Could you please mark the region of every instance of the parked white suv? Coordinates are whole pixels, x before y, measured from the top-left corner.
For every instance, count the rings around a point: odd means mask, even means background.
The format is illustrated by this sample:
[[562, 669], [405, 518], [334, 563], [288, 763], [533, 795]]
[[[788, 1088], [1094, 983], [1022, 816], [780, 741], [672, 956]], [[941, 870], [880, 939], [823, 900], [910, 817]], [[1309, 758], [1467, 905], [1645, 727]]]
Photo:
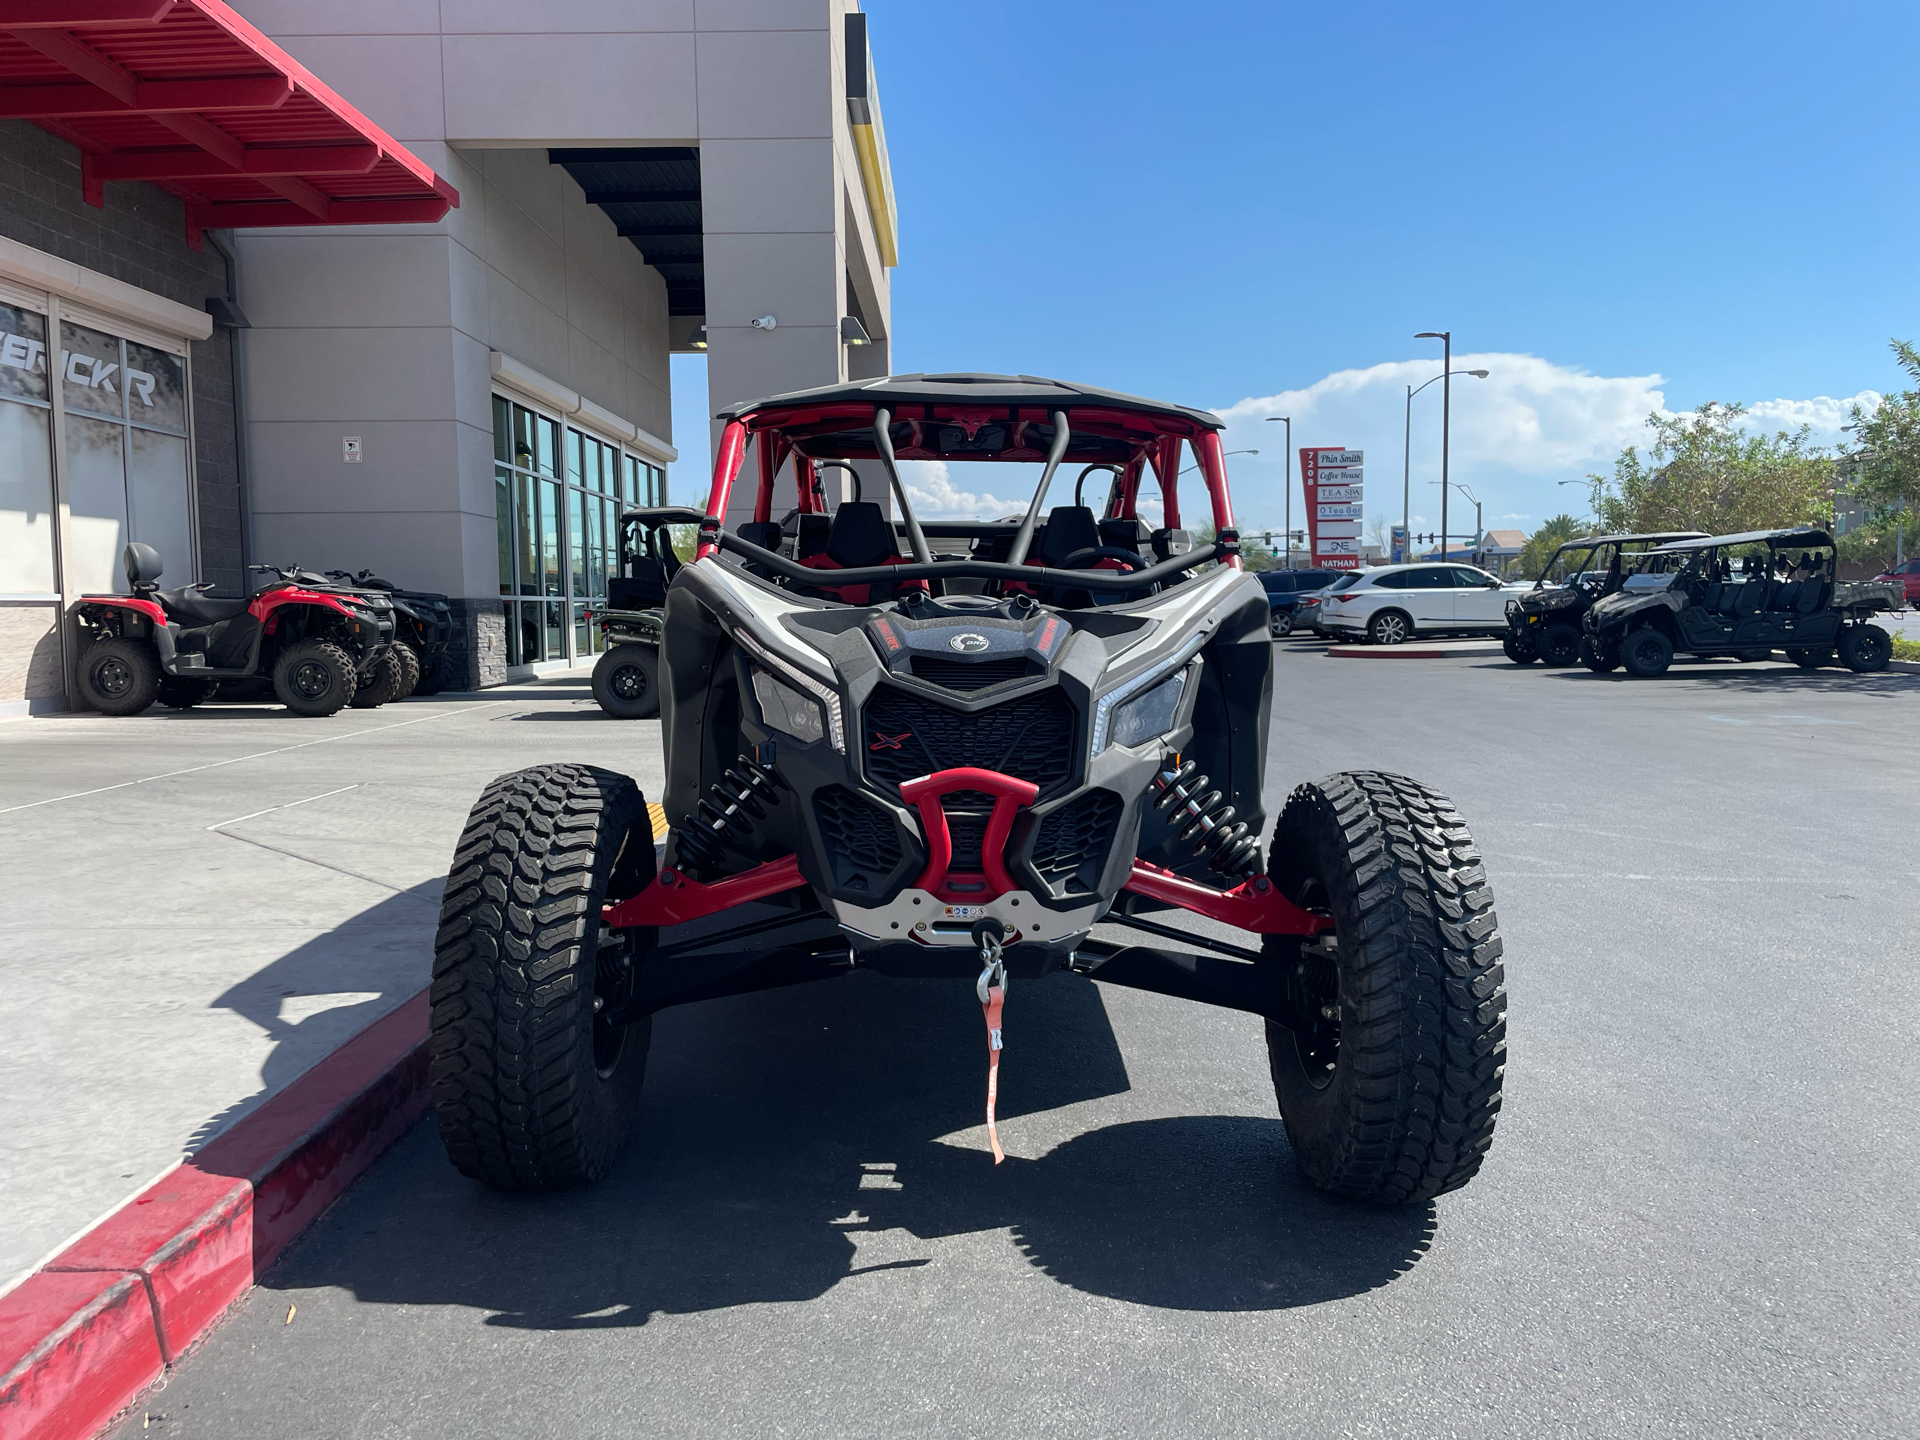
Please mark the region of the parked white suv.
[[1509, 597], [1526, 586], [1508, 586], [1491, 574], [1471, 566], [1454, 563], [1415, 563], [1375, 567], [1345, 576], [1324, 592], [1314, 627], [1336, 639], [1362, 636], [1376, 644], [1399, 644], [1417, 635], [1462, 634], [1503, 634], [1508, 628], [1505, 609]]

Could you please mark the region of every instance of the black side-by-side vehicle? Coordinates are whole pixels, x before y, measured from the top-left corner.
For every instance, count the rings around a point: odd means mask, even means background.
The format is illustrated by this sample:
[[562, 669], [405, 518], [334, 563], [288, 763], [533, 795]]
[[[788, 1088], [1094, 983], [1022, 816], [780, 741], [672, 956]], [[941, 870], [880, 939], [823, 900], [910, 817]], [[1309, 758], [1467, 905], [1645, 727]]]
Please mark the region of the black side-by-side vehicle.
[[1548, 559], [1532, 590], [1506, 603], [1507, 630], [1502, 642], [1506, 656], [1516, 664], [1527, 665], [1537, 660], [1549, 667], [1572, 666], [1580, 657], [1583, 615], [1599, 600], [1620, 590], [1629, 578], [1643, 567], [1647, 551], [1673, 542], [1701, 538], [1703, 531], [1677, 531], [1592, 536], [1565, 542]]
[[1676, 653], [1763, 659], [1779, 648], [1804, 669], [1815, 669], [1838, 656], [1848, 668], [1862, 673], [1885, 669], [1891, 656], [1891, 636], [1868, 617], [1904, 604], [1898, 587], [1884, 582], [1838, 582], [1834, 540], [1828, 532], [1808, 526], [1686, 539], [1649, 551], [1647, 570], [1587, 610], [1582, 660], [1598, 674], [1621, 666], [1636, 677], [1655, 677], [1667, 669]]

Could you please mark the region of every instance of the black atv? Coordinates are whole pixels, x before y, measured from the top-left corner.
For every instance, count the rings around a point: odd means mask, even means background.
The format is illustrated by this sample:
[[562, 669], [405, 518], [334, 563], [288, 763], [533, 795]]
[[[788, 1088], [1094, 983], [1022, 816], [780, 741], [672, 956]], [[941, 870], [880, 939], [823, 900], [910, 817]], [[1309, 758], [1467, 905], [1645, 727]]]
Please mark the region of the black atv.
[[[1216, 414], [1031, 376], [909, 375], [830, 386], [729, 408], [696, 552], [667, 585], [660, 685], [670, 830], [659, 865], [647, 805], [631, 778], [586, 764], [545, 764], [497, 778], [478, 799], [453, 857], [436, 944], [429, 1053], [434, 1107], [447, 1152], [460, 1171], [498, 1187], [534, 1190], [588, 1183], [608, 1173], [635, 1117], [654, 1012], [686, 1002], [869, 971], [973, 981], [989, 1038], [986, 1138], [999, 1158], [993, 1103], [1002, 1043], [1020, 1013], [1006, 987], [1063, 971], [1260, 1016], [1278, 1108], [1304, 1173], [1327, 1192], [1379, 1203], [1419, 1202], [1468, 1183], [1487, 1156], [1502, 1092], [1505, 1002], [1501, 943], [1481, 855], [1449, 800], [1402, 775], [1353, 771], [1295, 785], [1262, 847], [1274, 661], [1266, 593], [1242, 567]], [[1030, 463], [1041, 477], [1019, 520], [921, 526], [898, 471], [899, 459]], [[822, 515], [814, 476], [824, 462], [866, 459], [888, 474], [900, 521], [862, 499]], [[1066, 461], [1120, 472], [1102, 518], [1081, 504], [1042, 508], [1056, 471]], [[1188, 455], [1202, 476], [1216, 539], [1186, 546], [1176, 480]], [[776, 476], [791, 465], [806, 524], [790, 535], [768, 517]], [[749, 451], [759, 480], [754, 522], [722, 522]], [[1162, 493], [1159, 525], [1140, 517], [1139, 489], [1150, 474]], [[1171, 923], [1187, 910], [1233, 929], [1231, 940]]]
[[355, 588], [386, 593], [395, 613], [397, 652], [409, 673], [403, 689], [392, 698], [403, 698], [406, 694], [432, 695], [442, 691], [455, 681], [449, 651], [453, 633], [452, 609], [449, 597], [441, 593], [404, 590], [364, 569], [355, 575], [336, 570], [325, 572], [330, 579]]
[[1884, 670], [1892, 654], [1891, 636], [1868, 617], [1902, 607], [1900, 587], [1882, 582], [1838, 582], [1833, 538], [1820, 528], [1795, 527], [1684, 540], [1659, 547], [1647, 556], [1648, 573], [1630, 578], [1620, 591], [1594, 604], [1586, 615], [1582, 660], [1597, 674], [1621, 667], [1638, 678], [1664, 674], [1676, 653], [1758, 660], [1781, 648], [1801, 668], [1814, 669], [1831, 662], [1835, 654], [1856, 673]]
[[1506, 603], [1508, 629], [1502, 640], [1504, 653], [1516, 664], [1527, 665], [1537, 660], [1549, 667], [1572, 666], [1580, 657], [1583, 615], [1601, 598], [1620, 591], [1628, 576], [1638, 571], [1648, 550], [1670, 543], [1703, 537], [1698, 530], [1594, 536], [1565, 542], [1550, 556], [1532, 590]]
[[667, 587], [682, 565], [672, 545], [670, 526], [699, 526], [703, 517], [697, 510], [662, 508], [626, 511], [621, 517], [620, 576], [609, 577], [607, 603], [588, 612], [589, 622], [599, 627], [605, 649], [592, 674], [592, 694], [605, 713], [623, 719], [653, 718], [659, 714], [659, 662]]
[[161, 591], [162, 559], [152, 547], [136, 541], [125, 548], [123, 563], [132, 595], [85, 595], [74, 605], [74, 618], [85, 644], [78, 666], [79, 689], [89, 706], [106, 715], [133, 715], [155, 703], [183, 710], [209, 699], [220, 682], [266, 683], [287, 708], [303, 716], [326, 716], [391, 682], [395, 669], [391, 655], [392, 617], [384, 598], [342, 591], [299, 571], [275, 571], [275, 578], [247, 597], [216, 596], [205, 583]]

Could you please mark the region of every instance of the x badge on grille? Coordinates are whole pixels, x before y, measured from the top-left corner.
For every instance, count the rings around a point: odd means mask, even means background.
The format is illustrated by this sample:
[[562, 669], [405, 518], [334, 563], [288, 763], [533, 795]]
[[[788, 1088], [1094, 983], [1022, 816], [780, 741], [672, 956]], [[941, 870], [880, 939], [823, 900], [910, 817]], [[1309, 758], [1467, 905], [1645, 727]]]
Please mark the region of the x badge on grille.
[[877, 739], [869, 746], [870, 751], [878, 751], [884, 749], [900, 750], [905, 739], [911, 738], [912, 732], [904, 732], [898, 735], [890, 736], [880, 732], [876, 732]]

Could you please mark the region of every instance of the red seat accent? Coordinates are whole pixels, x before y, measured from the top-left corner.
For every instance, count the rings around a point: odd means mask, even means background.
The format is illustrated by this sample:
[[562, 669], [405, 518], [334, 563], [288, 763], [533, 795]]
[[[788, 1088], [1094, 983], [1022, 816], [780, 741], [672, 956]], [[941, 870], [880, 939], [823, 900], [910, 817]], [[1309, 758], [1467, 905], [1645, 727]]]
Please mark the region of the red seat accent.
[[[858, 605], [874, 603], [869, 596], [873, 586], [866, 584], [849, 584], [840, 586], [824, 585], [819, 587], [844, 603]], [[802, 558], [799, 563], [807, 568], [819, 570], [838, 570], [846, 568], [824, 552]], [[895, 566], [914, 563], [906, 557], [894, 555], [877, 562], [883, 565]], [[896, 588], [912, 587], [924, 590], [928, 588], [925, 580], [908, 580], [900, 583]]]

